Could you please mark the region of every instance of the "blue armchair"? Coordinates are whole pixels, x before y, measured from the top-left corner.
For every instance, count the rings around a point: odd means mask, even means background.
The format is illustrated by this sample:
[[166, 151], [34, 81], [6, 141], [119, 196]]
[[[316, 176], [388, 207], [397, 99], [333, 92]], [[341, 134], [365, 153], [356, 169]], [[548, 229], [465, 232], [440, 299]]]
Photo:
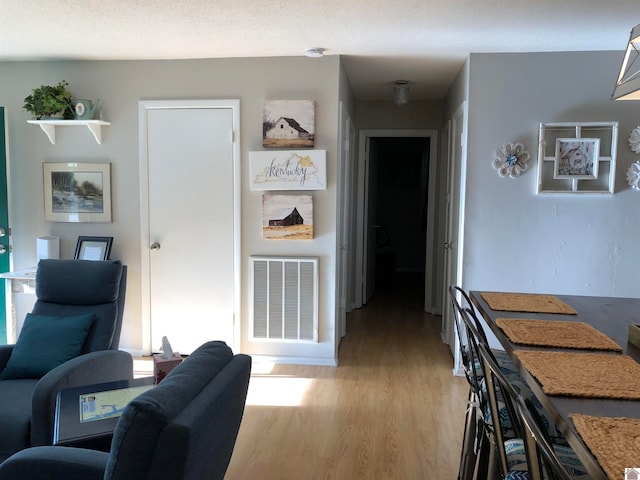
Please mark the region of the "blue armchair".
[[0, 447], [0, 462], [25, 447], [52, 444], [56, 397], [59, 390], [76, 386], [133, 378], [133, 359], [129, 353], [118, 350], [126, 288], [126, 267], [119, 261], [40, 260], [36, 275], [36, 301], [32, 311], [27, 317], [15, 345], [0, 345]]
[[224, 342], [212, 341], [203, 344], [165, 377], [160, 384], [131, 401], [116, 425], [110, 453], [73, 447], [47, 446], [30, 448], [17, 453], [0, 465], [0, 480], [30, 479], [67, 480], [73, 479], [94, 480], [142, 480], [146, 479], [181, 480], [222, 480], [229, 465], [244, 411], [251, 367], [251, 357], [240, 354], [235, 355]]

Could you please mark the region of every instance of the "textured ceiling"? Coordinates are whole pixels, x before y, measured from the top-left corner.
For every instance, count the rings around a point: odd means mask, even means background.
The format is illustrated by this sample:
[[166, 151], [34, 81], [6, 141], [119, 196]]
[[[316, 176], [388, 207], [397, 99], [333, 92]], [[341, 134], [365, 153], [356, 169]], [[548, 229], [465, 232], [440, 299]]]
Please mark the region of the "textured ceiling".
[[[517, 52], [623, 50], [631, 30], [640, 20], [637, 0], [524, 0], [322, 0], [318, 2], [265, 0], [0, 0], [0, 60], [81, 59], [155, 59], [298, 56], [311, 47], [323, 47], [328, 55], [342, 55], [357, 97], [364, 100], [389, 99], [392, 82], [397, 79], [409, 79], [412, 99], [441, 99], [470, 52]], [[617, 72], [612, 72], [612, 83]]]

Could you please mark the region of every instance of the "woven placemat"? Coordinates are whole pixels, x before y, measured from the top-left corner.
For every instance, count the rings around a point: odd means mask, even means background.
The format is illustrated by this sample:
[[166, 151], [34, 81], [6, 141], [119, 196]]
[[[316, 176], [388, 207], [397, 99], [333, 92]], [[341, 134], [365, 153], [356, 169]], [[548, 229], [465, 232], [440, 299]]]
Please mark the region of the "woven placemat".
[[605, 471], [609, 479], [620, 479], [624, 478], [625, 469], [640, 465], [640, 419], [615, 417], [599, 417], [580, 414], [571, 414], [570, 416], [578, 432], [587, 446]]
[[492, 310], [497, 311], [511, 311], [535, 313], [566, 314], [577, 314], [576, 310], [552, 295], [517, 293], [486, 292], [481, 294], [483, 298], [489, 305]]
[[519, 358], [523, 365], [540, 383], [544, 392], [550, 395], [561, 395], [591, 398], [607, 398], [640, 400], [640, 365], [632, 358], [626, 355], [619, 355], [599, 353], [586, 353], [551, 351], [531, 351], [515, 350], [515, 355]]
[[498, 318], [495, 322], [503, 331], [512, 343], [523, 345], [545, 346], [552, 347], [577, 349], [623, 351], [615, 341], [592, 326], [583, 322], [560, 321], [552, 320], [526, 319]]

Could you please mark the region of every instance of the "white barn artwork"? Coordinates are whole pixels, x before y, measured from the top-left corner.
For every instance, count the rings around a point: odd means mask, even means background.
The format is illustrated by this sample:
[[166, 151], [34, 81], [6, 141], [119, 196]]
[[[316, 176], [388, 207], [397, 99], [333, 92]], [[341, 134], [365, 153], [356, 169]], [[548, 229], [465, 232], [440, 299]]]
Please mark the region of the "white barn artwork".
[[273, 100], [264, 102], [263, 127], [263, 147], [287, 148], [314, 147], [315, 141], [314, 125], [315, 121], [315, 106], [313, 100]]

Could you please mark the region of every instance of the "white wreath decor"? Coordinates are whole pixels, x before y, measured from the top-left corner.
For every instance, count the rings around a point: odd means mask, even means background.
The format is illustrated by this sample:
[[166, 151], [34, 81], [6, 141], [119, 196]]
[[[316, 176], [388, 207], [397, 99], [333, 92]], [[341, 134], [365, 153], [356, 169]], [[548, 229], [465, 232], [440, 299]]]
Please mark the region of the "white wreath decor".
[[498, 172], [501, 177], [508, 175], [513, 178], [517, 177], [527, 170], [529, 166], [528, 163], [530, 156], [521, 143], [507, 143], [495, 151], [493, 163], [494, 168], [498, 169]]
[[635, 127], [631, 132], [628, 139], [630, 149], [634, 152], [636, 153], [640, 153], [640, 127]]
[[636, 161], [630, 166], [626, 174], [626, 177], [630, 186], [636, 190], [640, 190], [640, 161]]

